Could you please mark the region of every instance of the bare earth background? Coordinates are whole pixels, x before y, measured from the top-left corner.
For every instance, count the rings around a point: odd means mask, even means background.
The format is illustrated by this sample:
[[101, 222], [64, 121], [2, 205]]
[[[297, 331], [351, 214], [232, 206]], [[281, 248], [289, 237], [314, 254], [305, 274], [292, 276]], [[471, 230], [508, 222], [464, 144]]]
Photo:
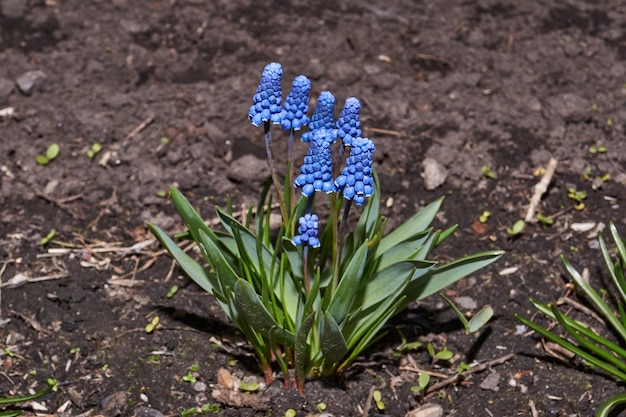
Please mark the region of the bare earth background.
[[[0, 330], [0, 390], [4, 396], [39, 388], [50, 375], [61, 383], [60, 391], [42, 400], [49, 412], [61, 415], [150, 416], [175, 415], [199, 405], [215, 404], [221, 416], [282, 416], [289, 407], [306, 416], [323, 400], [334, 416], [362, 416], [372, 385], [381, 390], [386, 410], [371, 408], [369, 414], [400, 416], [428, 401], [439, 404], [447, 416], [592, 416], [600, 401], [623, 390], [608, 376], [585, 368], [578, 362], [553, 359], [534, 336], [517, 332], [514, 313], [533, 314], [528, 297], [547, 302], [570, 294], [557, 256], [564, 253], [578, 268], [589, 268], [593, 285], [607, 287], [595, 238], [597, 228], [613, 219], [625, 234], [626, 107], [626, 10], [622, 1], [554, 1], [288, 0], [264, 2], [245, 0], [89, 0], [0, 0], [0, 247], [2, 287], [1, 319], [9, 319]], [[206, 295], [180, 273], [156, 244], [142, 245], [150, 236], [143, 227], [148, 219], [172, 233], [183, 228], [169, 201], [158, 194], [175, 183], [210, 221], [228, 194], [236, 208], [248, 208], [267, 175], [261, 132], [245, 119], [263, 67], [272, 60], [283, 63], [285, 95], [294, 76], [304, 74], [312, 78], [312, 108], [319, 91], [331, 90], [341, 106], [346, 97], [356, 96], [363, 102], [362, 127], [377, 146], [375, 161], [392, 227], [430, 201], [446, 195], [438, 227], [460, 224], [452, 241], [436, 254], [443, 261], [478, 250], [505, 249], [508, 253], [491, 268], [461, 282], [446, 293], [462, 299], [465, 312], [490, 303], [497, 316], [478, 335], [466, 335], [438, 297], [413, 306], [388, 326], [389, 335], [356, 363], [341, 386], [325, 381], [309, 381], [304, 398], [284, 389], [280, 380], [257, 395], [264, 405], [235, 407], [235, 400], [217, 407], [212, 396], [219, 368], [226, 368], [237, 378], [261, 376], [251, 350]], [[417, 373], [399, 369], [404, 364], [448, 374], [462, 361], [483, 363], [513, 353], [513, 358], [423, 399], [409, 389], [416, 384]], [[555, 175], [537, 210], [556, 219], [551, 228], [532, 223], [514, 240], [505, 229], [524, 216], [540, 169], [554, 156], [559, 162]], [[399, 330], [409, 341], [428, 340], [457, 354], [453, 363], [433, 365], [424, 351], [393, 354], [401, 340]], [[445, 175], [445, 184], [427, 191], [422, 173], [429, 162]], [[44, 167], [35, 161], [53, 142], [60, 145], [60, 155]], [[584, 210], [575, 210], [568, 189], [587, 192]], [[275, 156], [285, 155], [287, 135], [275, 135]], [[145, 326], [157, 315], [161, 321], [154, 333], [145, 333]], [[91, 160], [85, 153], [98, 141], [103, 150]], [[53, 229], [58, 233], [43, 247], [39, 241]], [[492, 213], [485, 224], [476, 221], [486, 209]], [[165, 296], [174, 283], [181, 288], [171, 299]], [[483, 166], [497, 173], [497, 179], [485, 177]], [[591, 222], [584, 233], [571, 226]], [[589, 152], [604, 145], [606, 153]]]

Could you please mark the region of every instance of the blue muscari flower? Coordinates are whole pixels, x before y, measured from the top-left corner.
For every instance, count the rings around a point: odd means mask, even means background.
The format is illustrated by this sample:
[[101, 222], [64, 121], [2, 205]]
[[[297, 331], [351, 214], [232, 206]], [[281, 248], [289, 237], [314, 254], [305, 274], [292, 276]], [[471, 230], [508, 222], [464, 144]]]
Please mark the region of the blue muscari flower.
[[281, 82], [282, 72], [282, 66], [278, 63], [270, 63], [264, 68], [260, 82], [253, 99], [254, 105], [250, 107], [248, 117], [254, 126], [258, 126], [263, 122], [270, 121], [275, 124], [280, 124], [285, 116], [285, 111], [281, 108], [282, 96]]
[[365, 197], [371, 196], [374, 191], [374, 182], [372, 174], [372, 158], [375, 151], [375, 147], [371, 139], [358, 137], [353, 140], [351, 145], [350, 154], [346, 161], [346, 166], [335, 180], [335, 187], [338, 192], [342, 192], [344, 198], [354, 201], [357, 205], [362, 205], [365, 201]]
[[281, 125], [284, 130], [289, 130], [291, 129], [298, 130], [309, 123], [310, 119], [307, 115], [309, 98], [308, 96], [311, 85], [310, 79], [303, 75], [299, 75], [294, 80], [292, 84], [292, 88], [284, 103], [285, 117], [282, 121]]
[[320, 241], [318, 237], [318, 216], [315, 214], [305, 214], [304, 216], [300, 217], [299, 221], [298, 234], [293, 237], [292, 241], [296, 246], [303, 245], [307, 245], [311, 247], [316, 248], [320, 246]]
[[361, 136], [359, 113], [360, 113], [361, 105], [358, 99], [354, 97], [350, 97], [346, 101], [338, 119], [336, 123], [336, 129], [334, 132], [334, 138], [339, 137], [342, 139], [343, 146], [352, 146], [352, 140]]
[[294, 180], [294, 187], [298, 188], [302, 188], [303, 195], [309, 197], [316, 191], [321, 191], [328, 193], [335, 191], [332, 173], [332, 135], [330, 130], [321, 128], [313, 131], [309, 149], [304, 159], [304, 163], [301, 168], [301, 174]]
[[321, 128], [328, 129], [332, 129], [334, 122], [334, 114], [335, 98], [329, 91], [325, 91], [320, 94], [312, 117], [309, 126], [310, 131], [303, 134], [301, 138], [303, 142], [309, 142], [314, 131]]

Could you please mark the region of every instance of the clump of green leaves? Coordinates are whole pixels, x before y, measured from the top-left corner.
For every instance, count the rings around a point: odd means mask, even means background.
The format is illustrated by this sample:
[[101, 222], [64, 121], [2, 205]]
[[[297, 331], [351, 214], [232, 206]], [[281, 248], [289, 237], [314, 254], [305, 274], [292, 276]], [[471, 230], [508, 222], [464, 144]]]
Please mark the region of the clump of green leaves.
[[[292, 386], [289, 375], [294, 375], [298, 390], [303, 393], [305, 377], [310, 376], [336, 377], [342, 375], [359, 355], [383, 336], [385, 324], [414, 301], [437, 293], [458, 280], [492, 263], [501, 256], [502, 251], [490, 251], [469, 255], [445, 264], [429, 259], [433, 251], [452, 235], [457, 226], [439, 231], [431, 226], [444, 200], [439, 199], [429, 204], [394, 230], [387, 230], [387, 219], [381, 215], [381, 192], [375, 170], [368, 167], [368, 192], [355, 190], [362, 203], [369, 196], [362, 210], [352, 219], [350, 194], [344, 189], [343, 197], [331, 189], [326, 193], [308, 193], [296, 201], [291, 172], [289, 155], [284, 189], [278, 181], [271, 149], [270, 121], [264, 123], [268, 161], [273, 180], [266, 183], [256, 207], [250, 209], [242, 219], [236, 218], [229, 203], [225, 209], [216, 208], [221, 228], [210, 228], [178, 188], [170, 187], [171, 199], [188, 229], [177, 237], [191, 239], [198, 245], [208, 269], [181, 249], [176, 242], [156, 225], [147, 224], [151, 231], [190, 277], [205, 290], [215, 296], [217, 303], [253, 346], [269, 385], [273, 377], [272, 363], [276, 364], [283, 373], [286, 387]], [[318, 236], [318, 221], [315, 224], [315, 245], [301, 247], [302, 239], [296, 231], [305, 214], [310, 214], [316, 199], [326, 199], [330, 214]], [[275, 190], [283, 221], [277, 230], [271, 230], [270, 223], [273, 201], [272, 186]], [[295, 132], [290, 131], [290, 144]]]
[[44, 154], [40, 154], [36, 156], [36, 162], [40, 165], [45, 166], [53, 160], [57, 158], [60, 152], [60, 145], [54, 143], [49, 146]]
[[568, 198], [575, 201], [576, 203], [577, 204], [573, 207], [577, 210], [580, 211], [584, 209], [585, 205], [584, 201], [587, 197], [587, 196], [586, 192], [582, 191], [578, 191], [575, 187], [572, 187], [568, 189]]
[[[561, 346], [581, 358], [588, 364], [596, 367], [614, 376], [623, 382], [626, 382], [626, 311], [624, 305], [626, 301], [626, 247], [614, 224], [610, 222], [610, 232], [616, 247], [616, 261], [612, 260], [611, 254], [601, 233], [598, 237], [603, 259], [613, 283], [617, 305], [617, 312], [614, 312], [604, 299], [571, 264], [563, 255], [561, 258], [562, 262], [573, 281], [578, 291], [605, 321], [606, 326], [619, 338], [617, 343], [599, 335], [586, 324], [573, 318], [566, 313], [560, 311], [556, 304], [545, 304], [534, 300], [530, 300], [538, 311], [547, 317], [561, 325], [569, 337], [563, 337], [520, 315], [516, 315], [518, 320], [548, 340]], [[607, 417], [613, 409], [619, 405], [626, 404], [626, 394], [620, 394], [606, 400], [597, 411], [596, 417]]]

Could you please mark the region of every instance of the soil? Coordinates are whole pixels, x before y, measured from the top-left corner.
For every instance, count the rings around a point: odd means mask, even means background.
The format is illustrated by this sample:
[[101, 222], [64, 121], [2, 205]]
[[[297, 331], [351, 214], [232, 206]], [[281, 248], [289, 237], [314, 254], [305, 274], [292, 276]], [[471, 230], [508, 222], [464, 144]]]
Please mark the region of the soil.
[[[50, 413], [61, 415], [149, 416], [178, 415], [204, 404], [222, 416], [281, 416], [291, 407], [302, 416], [315, 413], [321, 401], [334, 416], [362, 416], [373, 386], [381, 391], [385, 410], [370, 404], [369, 415], [402, 416], [428, 402], [441, 405], [446, 416], [591, 416], [603, 400], [624, 390], [613, 378], [573, 361], [554, 359], [535, 336], [519, 331], [514, 313], [532, 315], [531, 297], [547, 303], [572, 294], [558, 256], [564, 254], [580, 269], [588, 267], [594, 286], [610, 289], [595, 238], [598, 226], [614, 220], [625, 235], [626, 117], [626, 10], [622, 2], [605, 0], [513, 1], [404, 0], [372, 1], [279, 0], [263, 4], [247, 0], [149, 0], [0, 0], [0, 170], [0, 244], [2, 288], [2, 367], [0, 389], [4, 396], [40, 388], [49, 376], [59, 380], [59, 390], [39, 401]], [[267, 175], [262, 135], [245, 118], [264, 65], [273, 61], [282, 62], [284, 91], [298, 73], [311, 77], [313, 103], [320, 91], [331, 90], [340, 103], [354, 95], [362, 101], [361, 121], [364, 133], [376, 143], [375, 165], [380, 177], [386, 216], [397, 225], [431, 200], [447, 196], [437, 226], [460, 225], [454, 237], [435, 256], [444, 261], [480, 250], [501, 249], [508, 251], [497, 263], [445, 291], [467, 303], [464, 312], [489, 304], [496, 315], [480, 333], [468, 335], [438, 296], [415, 304], [386, 327], [389, 336], [366, 352], [341, 382], [308, 380], [304, 397], [283, 387], [280, 378], [256, 396], [246, 395], [218, 403], [213, 397], [220, 367], [237, 377], [262, 379], [252, 350], [207, 295], [185, 277], [156, 243], [141, 245], [151, 238], [144, 225], [148, 220], [173, 233], [183, 229], [170, 201], [161, 192], [176, 184], [210, 222], [229, 195], [235, 209], [250, 207]], [[405, 365], [451, 375], [461, 361], [484, 363], [512, 354], [510, 358], [456, 384], [447, 385], [424, 398], [412, 391], [418, 376]], [[513, 238], [505, 230], [525, 215], [534, 189], [551, 157], [558, 160], [556, 173], [536, 210], [554, 219], [554, 225], [528, 224], [522, 234]], [[408, 342], [423, 340], [456, 354], [451, 363], [432, 363], [424, 350], [396, 352], [402, 334]], [[422, 173], [427, 157], [448, 171], [444, 184], [428, 191]], [[35, 161], [54, 142], [61, 148], [58, 157], [44, 166]], [[276, 134], [274, 155], [286, 155], [286, 135]], [[567, 195], [570, 189], [586, 192], [583, 210]], [[235, 400], [260, 400], [255, 406], [235, 406]], [[86, 155], [95, 142], [103, 148], [92, 159]], [[144, 328], [156, 317], [161, 321], [151, 334]], [[47, 245], [40, 243], [53, 229], [57, 233]], [[166, 294], [175, 283], [180, 289], [171, 299]], [[485, 224], [477, 221], [486, 209], [491, 214]], [[301, 157], [307, 149], [298, 143], [296, 152]]]

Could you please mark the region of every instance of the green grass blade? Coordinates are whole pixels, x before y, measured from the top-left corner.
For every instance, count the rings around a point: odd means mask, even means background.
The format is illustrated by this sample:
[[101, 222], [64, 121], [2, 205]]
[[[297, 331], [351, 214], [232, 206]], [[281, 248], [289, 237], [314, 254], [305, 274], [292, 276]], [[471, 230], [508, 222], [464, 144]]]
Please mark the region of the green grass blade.
[[626, 394], [619, 394], [614, 396], [603, 402], [601, 406], [598, 409], [596, 413], [596, 417], [610, 417], [610, 412], [619, 405], [626, 404]]

